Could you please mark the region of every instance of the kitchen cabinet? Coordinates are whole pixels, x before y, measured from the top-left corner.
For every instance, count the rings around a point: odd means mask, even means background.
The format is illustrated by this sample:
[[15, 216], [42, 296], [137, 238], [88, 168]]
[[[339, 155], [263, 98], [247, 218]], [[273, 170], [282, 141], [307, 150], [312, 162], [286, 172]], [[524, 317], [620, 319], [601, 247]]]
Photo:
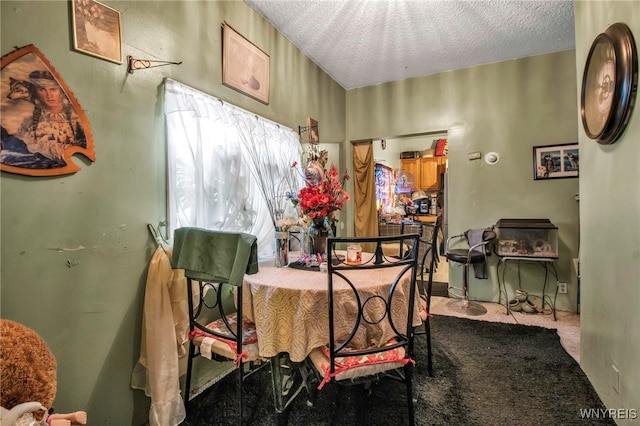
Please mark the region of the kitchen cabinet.
[[400, 168], [402, 172], [410, 173], [413, 177], [414, 181], [413, 179], [415, 189], [419, 189], [417, 187], [419, 183], [419, 169], [418, 164], [419, 166], [419, 158], [414, 159], [402, 159]]
[[437, 190], [441, 189], [441, 179], [439, 171], [439, 158], [435, 157], [430, 158], [421, 158], [419, 162], [419, 174], [420, 176], [418, 180], [420, 188], [418, 189], [427, 190]]
[[444, 173], [446, 166], [446, 157], [442, 156], [437, 157], [406, 159], [401, 160], [401, 171], [411, 173], [414, 178], [414, 185], [416, 190], [423, 190], [427, 191], [434, 190], [438, 190], [442, 189], [442, 183], [441, 174]]

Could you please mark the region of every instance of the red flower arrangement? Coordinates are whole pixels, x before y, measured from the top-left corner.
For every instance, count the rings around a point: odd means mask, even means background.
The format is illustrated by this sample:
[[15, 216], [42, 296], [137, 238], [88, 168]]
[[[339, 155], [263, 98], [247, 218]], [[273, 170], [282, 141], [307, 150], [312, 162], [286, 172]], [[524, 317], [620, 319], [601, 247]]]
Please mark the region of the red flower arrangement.
[[341, 209], [345, 203], [350, 199], [349, 193], [343, 189], [344, 182], [350, 178], [346, 173], [339, 180], [337, 168], [332, 165], [321, 181], [316, 186], [308, 181], [305, 186], [298, 193], [297, 198], [291, 198], [294, 205], [299, 207], [301, 214], [308, 217], [313, 220], [327, 218], [332, 219], [335, 211]]

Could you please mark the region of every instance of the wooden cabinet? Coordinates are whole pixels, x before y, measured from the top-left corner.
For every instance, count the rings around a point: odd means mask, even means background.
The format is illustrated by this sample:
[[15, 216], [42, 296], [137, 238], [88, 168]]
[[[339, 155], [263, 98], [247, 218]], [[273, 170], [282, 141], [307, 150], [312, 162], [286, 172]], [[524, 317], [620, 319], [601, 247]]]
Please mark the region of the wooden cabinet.
[[439, 165], [438, 158], [434, 157], [432, 158], [424, 158], [420, 159], [419, 166], [419, 189], [426, 190], [437, 190], [441, 188], [440, 182], [441, 182], [439, 170]]
[[442, 184], [441, 173], [443, 173], [446, 166], [446, 157], [432, 157], [428, 158], [405, 159], [401, 160], [401, 171], [411, 173], [414, 178], [414, 185], [416, 190], [423, 190], [427, 191], [432, 190], [438, 190], [442, 189]]
[[419, 183], [419, 160], [421, 160], [417, 158], [415, 159], [401, 159], [401, 171], [404, 172], [409, 173], [413, 176], [414, 180], [414, 186], [416, 190]]

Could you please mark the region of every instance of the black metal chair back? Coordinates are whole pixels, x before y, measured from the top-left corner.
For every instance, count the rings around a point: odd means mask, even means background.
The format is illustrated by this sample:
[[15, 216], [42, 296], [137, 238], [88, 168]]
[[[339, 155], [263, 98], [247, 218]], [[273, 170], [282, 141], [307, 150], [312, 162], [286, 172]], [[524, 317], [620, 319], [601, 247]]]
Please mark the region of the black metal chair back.
[[[431, 297], [433, 289], [433, 275], [437, 266], [438, 258], [438, 237], [442, 219], [442, 215], [438, 215], [435, 222], [429, 225], [422, 225], [431, 228], [431, 233], [423, 232], [419, 251], [423, 252], [420, 264], [420, 276], [418, 288], [420, 292], [420, 297], [424, 300], [421, 304], [421, 310], [424, 302], [424, 312], [420, 313], [423, 323], [421, 330], [416, 330], [416, 334], [426, 334], [428, 364], [427, 365], [428, 374], [433, 376], [433, 359], [431, 335], [430, 324], [431, 312], [430, 314]], [[425, 272], [428, 276], [425, 282]]]
[[[349, 378], [348, 383], [370, 382], [382, 376], [404, 382], [407, 390], [407, 402], [410, 424], [414, 424], [412, 377], [413, 372], [414, 328], [418, 304], [416, 298], [417, 289], [416, 282], [420, 236], [416, 234], [392, 236], [348, 238], [328, 238], [328, 257], [333, 260], [328, 263], [329, 315], [329, 334], [328, 354], [329, 368], [324, 377], [323, 383], [341, 381], [341, 375]], [[360, 264], [349, 264], [343, 255], [348, 246], [354, 244], [363, 245], [368, 243], [375, 245], [375, 253], [362, 253]], [[382, 244], [388, 243], [406, 244], [410, 249], [401, 257], [383, 255]], [[384, 278], [385, 284], [376, 288], [371, 285], [371, 274]], [[358, 364], [358, 360], [368, 360], [350, 371], [343, 361], [349, 359], [348, 365]], [[367, 341], [373, 336], [379, 339], [375, 345], [368, 342], [362, 345], [363, 335]], [[367, 365], [372, 359], [381, 361]]]
[[[203, 229], [186, 227], [177, 229], [174, 234], [174, 250], [172, 258], [172, 266], [177, 269], [184, 269], [187, 282], [188, 304], [190, 324], [190, 341], [183, 399], [187, 408], [189, 401], [205, 390], [207, 386], [197, 388], [194, 392], [191, 388], [192, 377], [195, 357], [202, 355], [214, 361], [233, 361], [238, 372], [238, 422], [242, 425], [243, 417], [243, 403], [242, 388], [244, 379], [258, 369], [269, 364], [262, 361], [255, 363], [258, 359], [255, 326], [244, 320], [242, 312], [243, 303], [242, 288], [244, 274], [257, 273], [257, 238], [251, 234], [214, 231]], [[249, 367], [245, 368], [245, 361]]]

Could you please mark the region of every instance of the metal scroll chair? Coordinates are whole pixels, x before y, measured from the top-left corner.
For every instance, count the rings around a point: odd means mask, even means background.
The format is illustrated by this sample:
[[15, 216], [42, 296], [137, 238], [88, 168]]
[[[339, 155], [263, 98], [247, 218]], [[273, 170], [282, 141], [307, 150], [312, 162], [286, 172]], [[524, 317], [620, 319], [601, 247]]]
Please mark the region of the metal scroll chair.
[[[400, 224], [400, 234], [406, 234], [417, 233], [420, 235], [422, 244], [420, 246], [418, 256], [418, 268], [425, 268], [424, 261], [430, 246], [430, 241], [428, 241], [429, 236], [424, 232], [429, 230], [435, 226], [435, 222], [431, 223], [427, 222], [402, 220]], [[439, 259], [438, 249], [434, 251], [435, 257], [435, 265], [437, 266]], [[435, 220], [439, 220], [437, 216]]]
[[[423, 268], [422, 262], [425, 258], [430, 242], [425, 239], [424, 231], [432, 228], [433, 224], [431, 223], [408, 220], [403, 220], [398, 224], [391, 224], [396, 228], [383, 231], [380, 235], [383, 236], [403, 234], [401, 235], [418, 233], [419, 234], [421, 241], [427, 244], [421, 244], [419, 248], [418, 257], [418, 268]], [[396, 257], [402, 257], [411, 250], [409, 242], [403, 242], [402, 246], [399, 247], [395, 244], [386, 243], [382, 245], [383, 253], [388, 256], [392, 255]], [[438, 263], [439, 257], [436, 250], [435, 262]]]
[[188, 302], [190, 325], [190, 342], [184, 394], [185, 406], [204, 389], [191, 390], [194, 357], [200, 355], [211, 360], [233, 360], [237, 368], [238, 416], [239, 425], [243, 420], [243, 406], [242, 387], [244, 379], [251, 374], [269, 363], [259, 357], [255, 326], [242, 317], [242, 287], [244, 275], [258, 273], [256, 237], [245, 233], [233, 233], [186, 227], [175, 230], [172, 263], [174, 269], [184, 269], [187, 280]]
[[[418, 253], [418, 257], [419, 279], [417, 280], [419, 293], [420, 311], [420, 316], [423, 321], [423, 325], [414, 332], [418, 335], [425, 335], [427, 344], [427, 370], [429, 375], [433, 376], [433, 359], [430, 328], [430, 307], [433, 282], [433, 274], [438, 263], [439, 259], [437, 245], [439, 229], [442, 219], [442, 215], [438, 215], [433, 223], [410, 221], [401, 220], [400, 227], [400, 234], [414, 233], [418, 233], [420, 237], [420, 243]], [[399, 253], [400, 257], [408, 253], [409, 244], [403, 243], [400, 247]], [[428, 276], [425, 281], [425, 274]]]
[[[448, 302], [447, 307], [457, 312], [474, 316], [486, 314], [487, 309], [479, 303], [468, 300], [469, 266], [474, 265], [479, 265], [485, 263], [490, 252], [491, 246], [498, 235], [491, 229], [481, 229], [479, 230], [468, 230], [462, 234], [453, 236], [447, 240], [446, 249], [446, 256], [449, 261], [457, 262], [464, 265], [463, 276], [462, 298]], [[461, 248], [451, 248], [452, 241], [460, 239], [464, 237], [469, 247]]]
[[[431, 234], [423, 231], [423, 235], [420, 239], [420, 251], [422, 255], [420, 263], [420, 276], [418, 288], [420, 295], [420, 317], [423, 321], [422, 328], [416, 330], [416, 335], [425, 334], [427, 346], [427, 368], [429, 376], [433, 376], [433, 360], [430, 323], [431, 314], [430, 309], [434, 271], [437, 266], [438, 254], [437, 256], [438, 235], [442, 219], [442, 215], [438, 215], [435, 222], [431, 224], [424, 224], [425, 230], [431, 227]], [[425, 272], [428, 276], [425, 282]]]
[[[413, 366], [414, 326], [420, 322], [417, 312], [416, 283], [419, 234], [379, 237], [341, 238], [328, 237], [328, 254], [334, 261], [328, 263], [328, 307], [329, 333], [327, 345], [313, 350], [309, 357], [315, 369], [320, 384], [318, 390], [327, 384], [363, 384], [367, 387], [381, 379], [386, 378], [402, 382], [406, 385], [406, 396], [409, 424], [414, 425], [413, 389], [412, 384]], [[376, 245], [375, 253], [362, 253], [361, 263], [352, 265], [347, 263], [349, 259], [341, 261], [338, 251], [344, 250], [349, 244]], [[412, 249], [401, 258], [383, 255], [382, 243], [406, 244]]]

